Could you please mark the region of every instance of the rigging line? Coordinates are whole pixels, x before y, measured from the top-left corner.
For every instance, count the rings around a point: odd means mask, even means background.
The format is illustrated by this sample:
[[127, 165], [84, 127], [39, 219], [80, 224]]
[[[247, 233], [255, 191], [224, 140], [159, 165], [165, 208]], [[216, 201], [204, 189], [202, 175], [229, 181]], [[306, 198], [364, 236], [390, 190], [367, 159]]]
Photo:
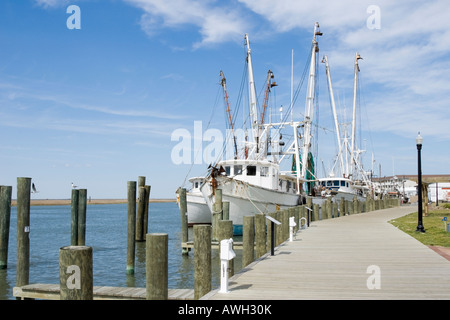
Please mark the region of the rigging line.
[[[207, 124], [206, 130], [210, 128], [209, 127], [213, 118], [216, 108], [218, 104], [220, 89], [220, 87], [218, 87], [218, 90], [216, 94], [215, 102], [213, 106], [209, 120]], [[194, 157], [194, 161], [192, 161], [191, 165], [186, 175], [182, 184], [182, 186], [185, 186], [186, 182], [186, 181], [194, 165], [198, 155], [202, 148], [198, 150], [197, 151]]]
[[[286, 122], [286, 119], [290, 116], [291, 110], [295, 104], [305, 81], [306, 77], [307, 74], [309, 69], [312, 51], [312, 48], [313, 44], [311, 44], [311, 45], [307, 59], [304, 68], [302, 75], [295, 91], [294, 94], [292, 102], [289, 103], [289, 106], [283, 117], [282, 122]], [[279, 135], [282, 128], [278, 127], [274, 133]], [[301, 111], [299, 112], [301, 116], [305, 116], [304, 115]]]

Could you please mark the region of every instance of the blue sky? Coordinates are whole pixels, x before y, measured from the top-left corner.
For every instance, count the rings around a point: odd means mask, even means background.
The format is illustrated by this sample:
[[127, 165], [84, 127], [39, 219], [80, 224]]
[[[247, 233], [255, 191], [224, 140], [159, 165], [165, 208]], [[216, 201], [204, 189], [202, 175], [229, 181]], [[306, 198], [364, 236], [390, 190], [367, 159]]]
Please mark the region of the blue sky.
[[[389, 175], [417, 174], [415, 138], [419, 130], [424, 139], [423, 174], [448, 174], [450, 158], [450, 59], [450, 5], [448, 1], [355, 1], [233, 0], [229, 1], [147, 0], [4, 0], [0, 5], [0, 184], [16, 186], [16, 177], [31, 177], [40, 192], [31, 196], [36, 199], [69, 198], [72, 182], [86, 189], [92, 198], [126, 198], [126, 182], [145, 175], [152, 188], [151, 198], [173, 198], [176, 190], [188, 176], [205, 174], [207, 164], [174, 164], [171, 153], [178, 141], [171, 141], [171, 134], [180, 127], [193, 134], [194, 121], [202, 121], [203, 126], [223, 130], [226, 126], [219, 74], [222, 69], [226, 76], [231, 105], [235, 107], [241, 81], [245, 56], [244, 33], [250, 37], [257, 92], [262, 88], [269, 67], [274, 73], [278, 86], [271, 101], [273, 108], [289, 104], [290, 94], [291, 50], [294, 50], [294, 86], [299, 82], [309, 51], [314, 22], [318, 21], [324, 35], [319, 39], [320, 58], [326, 54], [330, 64], [334, 91], [339, 110], [349, 117], [351, 113], [353, 84], [353, 63], [356, 50], [362, 55], [360, 78], [361, 141], [365, 141], [364, 164], [370, 170], [371, 153], [375, 153], [375, 174]], [[319, 65], [319, 127], [333, 130], [324, 65]], [[319, 158], [327, 169], [336, 150], [335, 135], [331, 130], [319, 129]], [[66, 11], [71, 4], [80, 7], [81, 29], [68, 29], [66, 22], [72, 15]], [[371, 4], [379, 9], [378, 28], [368, 28], [367, 21], [372, 17]], [[301, 118], [306, 94], [300, 93], [295, 109], [296, 117]]]

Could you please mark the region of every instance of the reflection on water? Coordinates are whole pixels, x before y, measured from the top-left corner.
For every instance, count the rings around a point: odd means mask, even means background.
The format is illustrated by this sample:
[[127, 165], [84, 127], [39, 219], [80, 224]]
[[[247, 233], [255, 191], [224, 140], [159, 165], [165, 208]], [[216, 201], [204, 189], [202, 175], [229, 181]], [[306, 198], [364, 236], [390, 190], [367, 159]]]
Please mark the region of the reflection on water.
[[[86, 245], [93, 247], [93, 262], [94, 286], [139, 287], [146, 287], [145, 270], [145, 242], [136, 242], [135, 275], [126, 275], [127, 213], [127, 204], [113, 204], [111, 205], [88, 205], [86, 223]], [[70, 245], [70, 206], [32, 206], [30, 216], [30, 283], [59, 283], [59, 248]], [[193, 269], [194, 257], [193, 250], [187, 255], [181, 255], [181, 237], [179, 209], [175, 203], [149, 203], [149, 233], [165, 233], [169, 235], [168, 247], [169, 257], [169, 288], [194, 288], [194, 273]], [[16, 283], [16, 207], [11, 207], [11, 220], [9, 241], [8, 268], [0, 271], [0, 300], [13, 299], [12, 290]], [[220, 284], [219, 274], [220, 262], [218, 250], [212, 250], [212, 287], [217, 288]], [[235, 259], [235, 272], [241, 268], [241, 250], [236, 250], [237, 255]]]

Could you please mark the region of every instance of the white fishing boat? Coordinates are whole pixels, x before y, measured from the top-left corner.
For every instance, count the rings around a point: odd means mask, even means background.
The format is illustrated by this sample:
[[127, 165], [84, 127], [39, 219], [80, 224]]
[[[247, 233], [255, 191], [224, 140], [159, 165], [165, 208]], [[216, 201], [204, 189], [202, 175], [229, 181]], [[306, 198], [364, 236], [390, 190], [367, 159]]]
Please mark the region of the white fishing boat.
[[[271, 81], [273, 75], [269, 69], [266, 85], [266, 94], [261, 112], [257, 107], [255, 85], [253, 77], [252, 61], [248, 35], [244, 35], [247, 49], [246, 59], [248, 68], [249, 110], [251, 125], [249, 129], [250, 134], [243, 139], [237, 139], [233, 132], [232, 140], [235, 152], [233, 156], [219, 161], [211, 167], [209, 172], [200, 188], [207, 205], [212, 213], [215, 200], [215, 190], [222, 189], [222, 201], [229, 201], [229, 219], [233, 221], [234, 235], [242, 234], [243, 216], [273, 212], [277, 210], [294, 206], [304, 202], [306, 193], [303, 188], [311, 169], [310, 160], [303, 164], [302, 159], [312, 159], [310, 150], [312, 137], [311, 130], [314, 112], [315, 96], [315, 74], [318, 51], [317, 36], [323, 35], [319, 30], [319, 26], [317, 22], [314, 27], [304, 119], [300, 121], [293, 121], [292, 113], [290, 121], [288, 112], [283, 116], [281, 108], [279, 122], [265, 121], [267, 95], [273, 85]], [[282, 130], [288, 130], [290, 138], [288, 142], [289, 146], [285, 148], [285, 143], [282, 139]], [[282, 162], [288, 162], [288, 168], [282, 169]], [[230, 126], [233, 130], [232, 118], [230, 114]], [[238, 152], [238, 145], [240, 145], [242, 152]], [[292, 111], [292, 92], [290, 106]]]
[[[356, 52], [354, 68], [354, 75], [353, 106], [351, 128], [351, 138], [348, 137], [347, 126], [345, 123], [341, 126], [338, 120], [333, 91], [329, 66], [327, 56], [324, 56], [322, 62], [325, 63], [330, 99], [333, 112], [336, 136], [338, 147], [338, 153], [335, 159], [334, 165], [327, 177], [318, 179], [318, 191], [322, 197], [333, 196], [335, 200], [343, 199], [352, 201], [355, 196], [362, 201], [368, 196], [371, 190], [371, 183], [366, 173], [363, 169], [360, 159], [360, 154], [364, 151], [357, 149], [355, 136], [356, 128], [356, 110], [358, 74], [360, 71], [358, 61], [363, 58]], [[334, 171], [338, 172], [337, 176]]]

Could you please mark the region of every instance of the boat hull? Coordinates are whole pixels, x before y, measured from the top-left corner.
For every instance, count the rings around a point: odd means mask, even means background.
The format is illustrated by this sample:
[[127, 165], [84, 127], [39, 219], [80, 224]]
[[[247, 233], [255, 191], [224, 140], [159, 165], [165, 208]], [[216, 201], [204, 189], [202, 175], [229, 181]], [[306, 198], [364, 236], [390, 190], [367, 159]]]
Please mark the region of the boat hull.
[[[224, 177], [217, 178], [218, 184], [217, 189], [222, 189], [222, 201], [229, 201], [229, 220], [233, 220], [233, 231], [234, 235], [242, 235], [243, 216], [251, 216], [260, 213], [266, 214], [298, 205], [299, 203], [299, 195], [291, 193], [286, 193], [275, 190], [271, 190], [237, 180]], [[210, 185], [207, 181], [201, 188], [203, 196], [212, 213], [214, 201], [213, 191]]]
[[211, 224], [211, 212], [203, 197], [202, 193], [187, 193], [186, 197], [187, 205], [187, 217], [188, 225], [191, 226], [197, 224]]

